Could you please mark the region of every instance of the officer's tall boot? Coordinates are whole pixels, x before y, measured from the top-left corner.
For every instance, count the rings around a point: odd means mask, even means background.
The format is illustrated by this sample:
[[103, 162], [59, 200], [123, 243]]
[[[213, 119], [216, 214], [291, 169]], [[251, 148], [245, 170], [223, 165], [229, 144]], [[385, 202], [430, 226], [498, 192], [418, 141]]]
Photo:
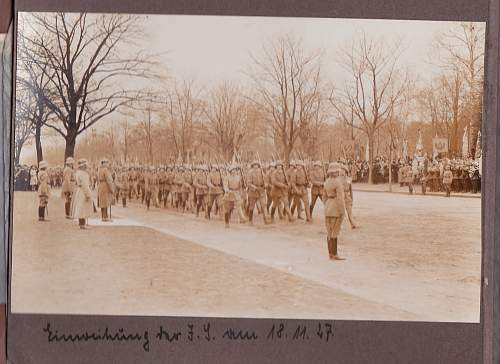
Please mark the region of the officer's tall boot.
[[44, 218], [44, 212], [45, 208], [40, 206], [39, 205], [38, 212], [39, 221], [42, 221], [46, 220]]
[[123, 208], [126, 208], [126, 197], [124, 197], [123, 196], [122, 201]]
[[70, 212], [71, 202], [65, 202], [65, 215], [68, 220], [70, 217]]
[[212, 201], [212, 204], [210, 200], [209, 203], [207, 206], [207, 218], [210, 219], [211, 219], [211, 212], [213, 203]]
[[333, 239], [329, 238], [327, 238], [327, 244], [329, 256], [330, 259], [333, 259]]
[[253, 220], [254, 210], [253, 208], [249, 208], [248, 212], [249, 224], [252, 225], [253, 225]]
[[201, 200], [199, 197], [196, 202], [196, 217], [199, 217], [199, 212], [201, 208]]
[[333, 243], [332, 248], [334, 254], [333, 255], [333, 259], [336, 260], [346, 260], [338, 255], [337, 244], [338, 246], [338, 238], [334, 238], [333, 240], [332, 238]]
[[229, 224], [231, 212], [226, 212], [224, 213], [225, 227], [228, 228], [229, 228]]
[[101, 213], [102, 221], [107, 221], [107, 208], [101, 208]]

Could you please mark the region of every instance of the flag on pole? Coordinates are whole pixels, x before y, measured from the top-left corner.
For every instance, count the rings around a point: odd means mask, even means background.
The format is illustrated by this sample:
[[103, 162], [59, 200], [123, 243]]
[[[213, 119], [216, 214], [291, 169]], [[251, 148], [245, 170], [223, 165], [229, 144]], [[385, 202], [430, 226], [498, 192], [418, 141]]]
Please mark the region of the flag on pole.
[[481, 145], [481, 131], [478, 131], [476, 143], [475, 155], [475, 159], [477, 159], [481, 158], [482, 154]]
[[402, 147], [402, 151], [403, 159], [406, 161], [408, 157], [408, 148], [407, 141], [408, 140], [404, 139]]
[[467, 158], [469, 155], [469, 136], [468, 129], [467, 125], [464, 129], [463, 139], [462, 146], [462, 156], [463, 158]]

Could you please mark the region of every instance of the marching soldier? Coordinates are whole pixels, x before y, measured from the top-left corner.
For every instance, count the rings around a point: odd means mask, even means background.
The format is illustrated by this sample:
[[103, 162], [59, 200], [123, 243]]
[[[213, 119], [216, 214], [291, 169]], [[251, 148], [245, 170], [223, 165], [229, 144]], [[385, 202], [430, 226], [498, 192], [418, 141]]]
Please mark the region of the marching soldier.
[[243, 183], [237, 165], [232, 165], [229, 169], [230, 173], [225, 179], [224, 187], [225, 193], [223, 200], [224, 206], [224, 215], [225, 227], [229, 229], [229, 224], [232, 213], [236, 208], [237, 213], [238, 212], [240, 224], [246, 222], [243, 212], [241, 208], [241, 191], [243, 187]]
[[207, 215], [210, 220], [212, 209], [215, 203], [216, 214], [222, 211], [223, 184], [221, 169], [220, 165], [214, 165], [208, 176], [207, 180], [207, 184], [209, 188], [209, 197], [207, 209]]
[[176, 171], [175, 173], [174, 184], [175, 188], [174, 192], [175, 202], [175, 207], [178, 209], [184, 210], [185, 202], [183, 199], [184, 195], [182, 191], [183, 191], [184, 185], [184, 171], [182, 166], [179, 166]]
[[130, 194], [130, 186], [128, 173], [126, 168], [123, 168], [123, 170], [117, 174], [117, 178], [119, 190], [119, 198], [121, 199], [123, 208], [126, 208], [127, 204], [127, 198]]
[[182, 197], [183, 205], [183, 213], [186, 209], [191, 210], [194, 208], [194, 199], [193, 176], [192, 167], [185, 167], [183, 175]]
[[77, 170], [75, 173], [76, 189], [74, 196], [72, 207], [71, 216], [78, 219], [78, 222], [80, 229], [87, 229], [87, 219], [93, 214], [93, 202], [91, 188], [91, 179], [90, 175], [87, 171], [88, 163], [86, 159], [78, 159]]
[[311, 181], [312, 185], [311, 190], [311, 198], [310, 213], [311, 217], [317, 200], [319, 197], [323, 202], [323, 188], [326, 177], [325, 175], [325, 171], [322, 166], [321, 162], [317, 161], [313, 163], [313, 168], [311, 172]]
[[45, 218], [45, 213], [48, 205], [48, 201], [50, 194], [49, 180], [49, 176], [47, 172], [48, 164], [44, 161], [40, 161], [39, 165], [38, 180], [38, 190], [39, 204], [38, 213], [39, 221], [47, 221]]
[[451, 170], [451, 167], [448, 163], [445, 167], [445, 170], [443, 174], [443, 185], [446, 192], [446, 197], [450, 197], [451, 190], [451, 186], [453, 181], [453, 174]]
[[325, 223], [327, 231], [327, 242], [330, 260], [345, 260], [338, 255], [338, 238], [345, 212], [345, 200], [342, 182], [339, 178], [340, 172], [340, 167], [338, 163], [331, 163], [327, 171], [327, 179], [324, 185], [323, 199], [325, 204]]
[[276, 168], [271, 175], [271, 179], [272, 189], [271, 193], [272, 201], [273, 206], [271, 212], [271, 219], [274, 219], [274, 216], [276, 208], [283, 210], [285, 214], [288, 218], [290, 222], [295, 221], [290, 211], [288, 197], [289, 186], [287, 177], [281, 161], [276, 161]]
[[165, 209], [167, 206], [168, 200], [170, 195], [170, 197], [170, 198], [174, 198], [171, 195], [173, 195], [174, 175], [172, 168], [169, 166], [167, 166], [164, 178], [165, 179], [164, 183], [163, 198], [163, 204]]
[[254, 210], [256, 203], [260, 204], [264, 217], [264, 221], [267, 225], [269, 222], [269, 214], [267, 209], [266, 200], [266, 194], [265, 177], [263, 172], [261, 166], [260, 162], [254, 160], [251, 164], [251, 169], [247, 179], [248, 189], [248, 213], [249, 221], [252, 226], [253, 222], [253, 216]]
[[207, 206], [208, 192], [207, 174], [208, 170], [205, 166], [201, 166], [195, 176], [193, 182], [193, 187], [195, 188], [196, 200], [196, 217], [199, 217], [199, 210], [203, 207], [205, 214], [205, 218], [209, 219], [208, 218], [208, 210]]
[[65, 200], [65, 217], [70, 220], [70, 212], [72, 199], [75, 189], [75, 181], [74, 160], [71, 156], [66, 159], [65, 166], [63, 172], [63, 177], [62, 188], [61, 192], [62, 196]]
[[154, 172], [153, 167], [152, 167], [145, 169], [144, 176], [144, 202], [146, 205], [148, 211], [150, 209], [151, 201], [153, 197], [154, 176]]
[[101, 210], [101, 215], [103, 223], [104, 222], [110, 221], [110, 217], [108, 214], [108, 207], [110, 210], [113, 203], [113, 197], [115, 188], [112, 177], [111, 173], [109, 170], [109, 161], [105, 158], [101, 160], [101, 165], [97, 172], [98, 188], [98, 206]]
[[306, 222], [312, 222], [311, 212], [309, 206], [309, 197], [308, 193], [309, 183], [309, 178], [306, 172], [305, 166], [303, 161], [296, 162], [297, 168], [296, 168], [292, 184], [292, 188], [294, 191], [294, 204], [297, 208], [299, 217], [300, 218], [302, 208], [300, 204], [303, 204], [306, 215]]

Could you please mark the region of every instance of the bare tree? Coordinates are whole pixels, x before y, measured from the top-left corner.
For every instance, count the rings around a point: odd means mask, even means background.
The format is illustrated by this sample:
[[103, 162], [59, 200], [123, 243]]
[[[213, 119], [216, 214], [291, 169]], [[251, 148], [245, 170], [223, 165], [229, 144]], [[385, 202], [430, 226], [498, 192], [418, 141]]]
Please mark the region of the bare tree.
[[344, 48], [342, 52], [342, 65], [351, 77], [342, 88], [333, 90], [330, 99], [331, 103], [335, 109], [340, 120], [352, 127], [360, 130], [367, 136], [369, 151], [369, 183], [372, 183], [375, 139], [376, 133], [382, 126], [390, 120], [393, 112], [398, 109], [408, 88], [409, 78], [406, 72], [401, 72], [398, 68], [398, 62], [401, 51], [401, 43], [397, 42], [393, 47], [387, 48], [383, 41], [370, 39], [363, 33], [359, 38], [354, 40], [350, 47]]
[[229, 161], [233, 158], [234, 154], [241, 149], [246, 137], [247, 141], [252, 133], [252, 125], [249, 120], [247, 111], [249, 107], [240, 90], [236, 85], [224, 82], [213, 90], [210, 94], [204, 113], [208, 121], [204, 124], [204, 128], [209, 136], [208, 141], [210, 143], [215, 142], [215, 149], [218, 155], [222, 156], [224, 160]]
[[[47, 123], [47, 126], [57, 131], [65, 140], [65, 157], [73, 156], [77, 137], [87, 129], [108, 115], [141, 99], [142, 90], [132, 86], [135, 82], [130, 82], [130, 78], [148, 78], [152, 76], [152, 58], [142, 52], [129, 52], [129, 57], [119, 48], [126, 43], [129, 47], [138, 36], [140, 27], [140, 16], [110, 15], [69, 14], [61, 13], [49, 15], [34, 13], [23, 15], [20, 19], [29, 30], [22, 34], [24, 51], [31, 53], [35, 65], [49, 80], [49, 92], [43, 94], [45, 104], [57, 117], [56, 122]], [[120, 83], [126, 76], [128, 81]]]
[[481, 128], [484, 63], [485, 37], [485, 28], [483, 24], [468, 22], [463, 22], [456, 25], [449, 30], [437, 35], [434, 46], [434, 50], [438, 53], [438, 61], [444, 73], [448, 79], [454, 79], [454, 83], [460, 82], [460, 88], [463, 89], [463, 98], [457, 108], [460, 108], [460, 113], [466, 124], [471, 127], [472, 144], [475, 149], [475, 141], [478, 133]]
[[304, 49], [301, 42], [289, 36], [283, 36], [264, 46], [261, 59], [253, 56], [254, 66], [250, 73], [259, 96], [255, 101], [263, 110], [273, 133], [277, 146], [281, 151], [287, 164], [302, 130], [313, 120], [322, 97], [321, 90], [321, 51], [308, 52]]
[[24, 145], [33, 137], [34, 131], [32, 120], [33, 112], [31, 106], [33, 102], [31, 93], [27, 90], [20, 91], [18, 88], [16, 99], [16, 112], [15, 135], [14, 158], [14, 164], [18, 166], [20, 159], [20, 155]]
[[465, 90], [464, 79], [459, 71], [444, 73], [435, 79], [429, 87], [425, 88], [421, 91], [418, 99], [424, 116], [431, 123], [435, 135], [446, 136], [449, 142], [449, 150], [451, 154], [458, 154], [461, 149], [461, 138], [460, 134], [461, 126], [460, 121], [462, 116], [463, 104]]
[[145, 117], [138, 123], [143, 133], [144, 137], [143, 139], [146, 147], [147, 153], [148, 163], [151, 165], [155, 163], [153, 151], [154, 135], [154, 122], [152, 118], [152, 114], [153, 110], [151, 105], [148, 105], [145, 111]]
[[195, 128], [203, 112], [203, 105], [201, 101], [198, 97], [198, 91], [196, 90], [193, 82], [184, 81], [180, 84], [176, 83], [171, 91], [167, 93], [166, 110], [166, 117], [167, 127], [169, 131], [170, 137], [175, 149], [176, 157], [180, 157], [184, 163], [188, 158], [192, 154], [195, 143]]

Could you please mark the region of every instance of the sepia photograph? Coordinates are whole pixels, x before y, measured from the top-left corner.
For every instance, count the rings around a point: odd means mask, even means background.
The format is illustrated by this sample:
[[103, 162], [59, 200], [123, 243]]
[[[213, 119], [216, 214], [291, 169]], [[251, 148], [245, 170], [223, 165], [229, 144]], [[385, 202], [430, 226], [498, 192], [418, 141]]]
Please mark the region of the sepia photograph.
[[480, 322], [481, 264], [482, 149], [485, 23], [405, 20], [72, 13], [22, 13], [18, 13], [13, 133], [11, 309], [13, 313], [305, 319], [461, 322]]

